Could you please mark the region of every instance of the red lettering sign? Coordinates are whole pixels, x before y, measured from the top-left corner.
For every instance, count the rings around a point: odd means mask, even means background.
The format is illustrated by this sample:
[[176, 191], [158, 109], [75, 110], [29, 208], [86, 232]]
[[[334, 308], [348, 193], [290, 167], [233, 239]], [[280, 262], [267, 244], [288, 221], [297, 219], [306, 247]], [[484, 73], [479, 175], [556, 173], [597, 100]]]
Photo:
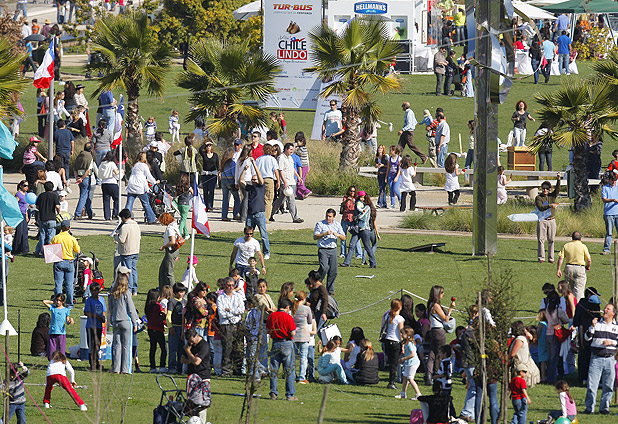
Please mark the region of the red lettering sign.
[[277, 50], [277, 59], [298, 60], [307, 60], [307, 51], [303, 50]]

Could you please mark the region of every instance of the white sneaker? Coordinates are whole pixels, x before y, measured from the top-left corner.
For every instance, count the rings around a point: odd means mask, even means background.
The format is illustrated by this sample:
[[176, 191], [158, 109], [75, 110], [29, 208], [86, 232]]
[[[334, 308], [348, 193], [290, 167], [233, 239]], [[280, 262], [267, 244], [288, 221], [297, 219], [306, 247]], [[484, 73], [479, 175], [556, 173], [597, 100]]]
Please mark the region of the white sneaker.
[[51, 405], [48, 403], [44, 403], [44, 408], [47, 409], [51, 408]]
[[340, 254], [339, 257], [341, 258], [345, 258], [345, 255], [344, 254]]
[[80, 411], [86, 411], [88, 410], [86, 405], [84, 404], [83, 403], [80, 407]]
[[270, 255], [269, 254], [265, 254], [264, 256], [264, 260], [266, 260], [270, 259]]
[[410, 400], [418, 400], [418, 398], [422, 396], [422, 395], [423, 394], [419, 393], [414, 397], [410, 398]]
[[396, 395], [395, 396], [396, 399], [406, 399], [406, 393], [402, 392], [400, 394]]

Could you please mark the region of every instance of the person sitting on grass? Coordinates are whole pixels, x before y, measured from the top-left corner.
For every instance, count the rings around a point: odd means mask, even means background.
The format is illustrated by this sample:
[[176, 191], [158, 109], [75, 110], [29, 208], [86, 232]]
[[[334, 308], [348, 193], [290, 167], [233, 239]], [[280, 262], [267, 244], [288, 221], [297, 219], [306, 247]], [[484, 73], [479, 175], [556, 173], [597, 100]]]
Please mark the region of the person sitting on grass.
[[[423, 412], [423, 416], [427, 416], [426, 423], [431, 424], [446, 423], [450, 422], [450, 417], [455, 417], [456, 415], [452, 403], [452, 395], [443, 392], [442, 387], [442, 383], [439, 381], [434, 381], [432, 387], [433, 391], [433, 395], [421, 396], [417, 398], [421, 403], [421, 407], [423, 410], [428, 409], [428, 413]], [[424, 407], [423, 402], [427, 405]]]

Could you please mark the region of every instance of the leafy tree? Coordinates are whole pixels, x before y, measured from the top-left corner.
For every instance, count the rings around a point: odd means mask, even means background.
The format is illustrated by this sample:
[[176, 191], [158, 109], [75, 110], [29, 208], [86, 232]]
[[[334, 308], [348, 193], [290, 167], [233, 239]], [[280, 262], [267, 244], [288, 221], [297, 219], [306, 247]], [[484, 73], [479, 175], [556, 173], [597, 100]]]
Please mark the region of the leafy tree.
[[85, 68], [90, 71], [102, 72], [103, 76], [98, 79], [99, 86], [91, 96], [95, 97], [105, 90], [121, 89], [126, 92], [127, 98], [125, 119], [128, 132], [127, 136], [129, 153], [136, 153], [139, 148], [140, 137], [138, 100], [144, 88], [150, 96], [162, 96], [165, 90], [165, 75], [171, 65], [172, 51], [165, 43], [159, 43], [145, 13], [132, 11], [123, 15], [114, 16], [109, 14], [96, 22], [91, 49], [101, 54], [101, 60], [92, 62]]
[[229, 140], [239, 128], [238, 121], [250, 127], [266, 124], [267, 118], [265, 111], [258, 105], [274, 92], [274, 76], [280, 70], [274, 57], [253, 52], [248, 49], [248, 41], [241, 43], [234, 43], [212, 39], [196, 41], [190, 48], [187, 69], [179, 77], [177, 81], [178, 86], [192, 91], [189, 101], [194, 107], [186, 118], [187, 122], [200, 118], [205, 119], [210, 116], [208, 127], [210, 133]]
[[586, 151], [589, 144], [599, 141], [603, 141], [606, 136], [616, 138], [618, 133], [608, 126], [618, 120], [618, 111], [615, 99], [615, 87], [599, 77], [591, 80], [579, 79], [570, 79], [564, 82], [558, 90], [541, 94], [536, 94], [535, 99], [542, 105], [538, 113], [541, 120], [546, 122], [553, 131], [536, 138], [531, 145], [538, 150], [541, 146], [554, 144], [573, 148], [574, 189], [575, 193], [574, 206], [575, 211], [580, 211], [590, 206], [591, 202], [586, 165]]
[[376, 19], [354, 19], [344, 31], [339, 33], [325, 26], [316, 29], [309, 34], [313, 45], [311, 53], [314, 65], [306, 69], [307, 72], [315, 72], [322, 80], [333, 80], [320, 94], [324, 98], [335, 94], [342, 98], [342, 114], [346, 121], [343, 137], [343, 146], [340, 158], [340, 170], [358, 170], [360, 151], [359, 123], [361, 116], [375, 123], [381, 112], [374, 99], [374, 93], [386, 93], [400, 89], [400, 82], [397, 76], [389, 72], [392, 60], [399, 51], [399, 45], [393, 40], [385, 23]]
[[0, 38], [0, 118], [4, 121], [15, 115], [21, 115], [22, 113], [17, 106], [17, 101], [21, 93], [26, 89], [29, 80], [20, 77], [20, 67], [26, 58], [26, 54], [17, 53], [12, 42], [4, 38]]

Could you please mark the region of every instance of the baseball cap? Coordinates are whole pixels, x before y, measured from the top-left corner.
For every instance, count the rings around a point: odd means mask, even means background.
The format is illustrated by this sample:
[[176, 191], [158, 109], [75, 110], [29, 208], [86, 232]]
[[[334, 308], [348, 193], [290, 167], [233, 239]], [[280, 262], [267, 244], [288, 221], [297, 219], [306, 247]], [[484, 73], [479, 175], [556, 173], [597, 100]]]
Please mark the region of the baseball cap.
[[523, 371], [527, 372], [528, 370], [528, 368], [526, 364], [521, 363], [517, 365], [516, 370], [518, 372]]
[[242, 145], [243, 143], [241, 139], [236, 139], [234, 142], [235, 145]]
[[592, 304], [600, 304], [600, 300], [598, 296], [597, 295], [593, 295], [588, 298], [588, 302]]
[[155, 141], [150, 142], [149, 147], [153, 147], [159, 149], [159, 142], [155, 140]]
[[366, 192], [362, 190], [358, 192], [357, 195], [360, 196], [365, 196], [366, 194]]
[[426, 109], [424, 110], [423, 111], [423, 116], [425, 117], [430, 116], [430, 111]]
[[64, 196], [65, 197], [67, 196], [67, 192], [64, 190], [62, 190], [58, 192], [59, 197], [60, 196]]
[[41, 141], [40, 139], [35, 136], [33, 136], [30, 138], [30, 142], [35, 142], [40, 143]]
[[126, 274], [130, 273], [131, 271], [129, 268], [121, 264], [116, 268], [116, 271], [117, 273]]

